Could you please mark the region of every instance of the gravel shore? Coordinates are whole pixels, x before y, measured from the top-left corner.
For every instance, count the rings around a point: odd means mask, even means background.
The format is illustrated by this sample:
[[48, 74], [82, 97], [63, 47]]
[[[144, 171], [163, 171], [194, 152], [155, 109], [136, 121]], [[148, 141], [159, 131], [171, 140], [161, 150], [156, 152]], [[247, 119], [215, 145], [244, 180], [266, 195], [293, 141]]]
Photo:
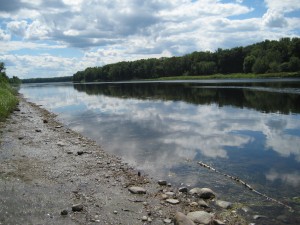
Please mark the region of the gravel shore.
[[[212, 204], [210, 200], [197, 197], [189, 193], [187, 189], [170, 186], [164, 181], [158, 182], [134, 169], [117, 157], [107, 153], [93, 141], [65, 127], [55, 120], [55, 115], [19, 97], [20, 101], [18, 108], [7, 121], [1, 124], [0, 147], [0, 224], [135, 224], [183, 224], [178, 217], [192, 212], [199, 211], [207, 212], [211, 217], [209, 224], [248, 224], [232, 209], [224, 209], [226, 213], [219, 214], [213, 208], [204, 206]], [[131, 187], [138, 187], [136, 194]], [[183, 213], [176, 215], [177, 211]], [[200, 223], [194, 220], [195, 224]]]

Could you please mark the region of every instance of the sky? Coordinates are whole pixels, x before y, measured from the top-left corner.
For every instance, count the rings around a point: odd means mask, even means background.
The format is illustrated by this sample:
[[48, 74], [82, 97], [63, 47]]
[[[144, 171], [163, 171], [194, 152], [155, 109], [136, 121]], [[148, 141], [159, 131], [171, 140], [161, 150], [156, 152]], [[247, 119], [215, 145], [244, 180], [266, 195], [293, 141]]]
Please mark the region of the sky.
[[219, 47], [223, 49], [247, 45], [266, 40], [278, 40], [283, 37], [300, 37], [300, 0], [144, 0], [12, 0], [0, 0], [0, 61], [5, 63], [7, 76], [23, 78], [70, 76], [79, 71], [89, 67], [101, 66], [121, 61], [130, 61], [139, 59], [167, 57], [184, 55], [196, 51], [216, 51]]

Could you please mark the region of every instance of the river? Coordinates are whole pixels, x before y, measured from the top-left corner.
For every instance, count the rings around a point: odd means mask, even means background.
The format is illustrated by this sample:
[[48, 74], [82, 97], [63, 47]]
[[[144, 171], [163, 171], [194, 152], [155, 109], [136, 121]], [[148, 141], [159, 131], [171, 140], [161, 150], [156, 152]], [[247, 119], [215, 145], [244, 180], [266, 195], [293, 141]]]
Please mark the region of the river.
[[[138, 169], [157, 179], [164, 179], [177, 185], [209, 187], [216, 191], [221, 199], [238, 202], [247, 206], [255, 213], [265, 215], [273, 219], [272, 224], [293, 224], [300, 221], [299, 213], [300, 209], [300, 79], [261, 79], [257, 80], [217, 80], [161, 82], [130, 82], [74, 84], [70, 83], [40, 84], [23, 84], [19, 92], [31, 101], [58, 115], [58, 119], [68, 127], [93, 139], [107, 151], [119, 156]], [[248, 183], [256, 190], [293, 208], [295, 212], [291, 213], [288, 209], [257, 194], [232, 179], [202, 167], [197, 163], [200, 161], [222, 172], [238, 178]]]

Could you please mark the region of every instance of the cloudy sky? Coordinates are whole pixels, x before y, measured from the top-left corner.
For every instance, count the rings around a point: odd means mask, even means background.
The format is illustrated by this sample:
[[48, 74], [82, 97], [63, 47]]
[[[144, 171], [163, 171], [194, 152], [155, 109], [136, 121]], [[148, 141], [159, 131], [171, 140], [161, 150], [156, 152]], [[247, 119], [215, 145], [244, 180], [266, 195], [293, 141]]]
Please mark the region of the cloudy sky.
[[16, 75], [21, 78], [38, 77], [71, 76], [76, 72], [90, 66], [101, 66], [109, 63], [155, 57], [183, 55], [195, 51], [202, 51], [207, 50], [214, 51], [218, 48], [229, 48], [239, 46], [243, 46], [268, 39], [277, 40], [282, 37], [300, 37], [300, 0], [144, 0], [4, 0], [0, 0], [0, 61], [5, 62], [8, 76]]

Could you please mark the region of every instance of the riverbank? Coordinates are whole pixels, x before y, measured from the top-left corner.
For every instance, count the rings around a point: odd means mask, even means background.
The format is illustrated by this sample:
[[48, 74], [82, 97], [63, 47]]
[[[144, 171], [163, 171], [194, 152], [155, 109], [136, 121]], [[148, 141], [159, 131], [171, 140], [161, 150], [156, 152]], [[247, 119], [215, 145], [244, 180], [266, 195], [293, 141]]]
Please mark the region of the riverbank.
[[[197, 211], [205, 212], [206, 222], [213, 222], [217, 224], [248, 224], [232, 203], [216, 201], [200, 198], [187, 192], [186, 188], [180, 189], [171, 185], [166, 185], [169, 181], [160, 183], [132, 168], [117, 157], [107, 153], [93, 141], [65, 127], [55, 120], [55, 115], [19, 97], [19, 106], [6, 122], [1, 122], [0, 155], [0, 224], [162, 224], [173, 223], [177, 211], [186, 214]], [[130, 187], [140, 187], [143, 194], [134, 194]]]
[[162, 77], [154, 79], [147, 79], [153, 81], [158, 80], [156, 81], [167, 80], [165, 81], [172, 80], [202, 80], [221, 79], [229, 79], [227, 80], [234, 79], [255, 79], [274, 78], [299, 78], [300, 76], [300, 72], [282, 72], [278, 73], [271, 73], [259, 74], [249, 73], [247, 74], [243, 73], [223, 74], [204, 75], [198, 76], [184, 76], [166, 77]]

